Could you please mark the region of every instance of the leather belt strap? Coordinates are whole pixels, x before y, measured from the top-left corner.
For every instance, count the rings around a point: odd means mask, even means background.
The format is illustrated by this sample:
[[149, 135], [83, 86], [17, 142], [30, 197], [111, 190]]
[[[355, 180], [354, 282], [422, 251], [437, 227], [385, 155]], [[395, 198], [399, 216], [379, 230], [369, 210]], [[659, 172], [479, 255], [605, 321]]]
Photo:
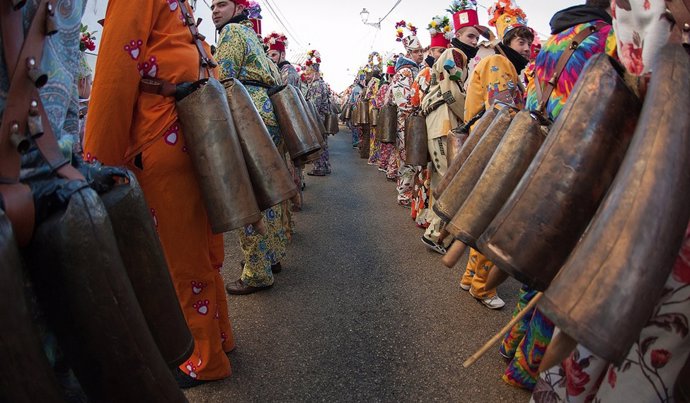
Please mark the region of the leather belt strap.
[[675, 43], [679, 43], [690, 44], [690, 0], [665, 0], [666, 6], [666, 17], [670, 19], [674, 24], [674, 25], [671, 35], [670, 42]]
[[543, 86], [535, 75], [536, 83], [536, 87], [539, 104], [537, 112], [544, 114], [546, 110], [547, 104], [550, 97], [557, 85], [560, 77], [571, 57], [582, 43], [586, 39], [593, 34], [601, 30], [610, 24], [601, 21], [583, 30], [575, 36], [566, 50], [562, 54], [551, 77]]
[[41, 118], [44, 133], [35, 139], [39, 150], [52, 170], [69, 179], [83, 179], [82, 175], [70, 165], [60, 150], [40, 98], [37, 88], [28, 75], [29, 65], [40, 66], [46, 34], [46, 23], [49, 10], [54, 10], [54, 0], [43, 0], [39, 5], [19, 54], [15, 53], [24, 38], [24, 34], [21, 21], [22, 15], [21, 10], [14, 10], [10, 0], [0, 0], [1, 13], [0, 20], [2, 27], [3, 37], [7, 39], [3, 41], [6, 63], [9, 77], [11, 77], [7, 100], [0, 129], [0, 183], [18, 183], [21, 162], [21, 158], [13, 142], [12, 131], [18, 136], [23, 136], [27, 131], [27, 123], [30, 107], [34, 109]]
[[201, 21], [201, 18], [197, 23], [185, 4], [186, 0], [176, 0], [183, 16], [185, 25], [189, 28], [193, 42], [196, 46], [200, 56], [200, 70], [199, 79], [208, 78], [210, 77], [210, 69], [217, 67], [217, 63], [207, 53], [203, 43], [205, 37], [198, 31], [197, 26]]
[[175, 95], [176, 91], [176, 85], [172, 83], [165, 80], [160, 79], [148, 78], [144, 78], [139, 82], [139, 87], [140, 91], [153, 94], [169, 97]]

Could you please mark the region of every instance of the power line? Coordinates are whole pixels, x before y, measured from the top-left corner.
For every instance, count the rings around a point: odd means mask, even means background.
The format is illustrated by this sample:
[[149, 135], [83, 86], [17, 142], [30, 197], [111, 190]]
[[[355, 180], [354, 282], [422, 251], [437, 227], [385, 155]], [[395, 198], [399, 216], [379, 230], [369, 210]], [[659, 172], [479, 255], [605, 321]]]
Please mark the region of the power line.
[[303, 46], [296, 35], [291, 31], [277, 14], [270, 3], [266, 0], [265, 3], [268, 7], [268, 11], [277, 21], [284, 29], [295, 41], [299, 46]]
[[[273, 4], [269, 4], [280, 17], [284, 20], [287, 26], [293, 32], [292, 37], [293, 36], [296, 42], [300, 42], [298, 37], [293, 33], [297, 31], [292, 26], [289, 19], [285, 17], [285, 16], [275, 2], [270, 2]], [[269, 3], [269, 0], [265, 0], [266, 3]]]

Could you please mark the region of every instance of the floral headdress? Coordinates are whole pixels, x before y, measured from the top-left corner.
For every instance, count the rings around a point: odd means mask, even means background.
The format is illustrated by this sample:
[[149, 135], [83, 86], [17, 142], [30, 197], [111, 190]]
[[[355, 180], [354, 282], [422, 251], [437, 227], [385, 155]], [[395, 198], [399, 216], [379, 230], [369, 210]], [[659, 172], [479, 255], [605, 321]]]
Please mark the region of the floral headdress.
[[450, 23], [450, 20], [448, 16], [435, 16], [429, 24], [427, 28], [429, 32], [432, 37], [441, 34], [448, 40], [452, 40], [454, 36]]
[[411, 35], [416, 35], [417, 33], [417, 28], [413, 25], [411, 23], [407, 23], [403, 20], [399, 21], [401, 22], [396, 23], [395, 27], [396, 29], [396, 41], [401, 42], [403, 41], [404, 35], [404, 28], [407, 28], [409, 32], [410, 30]]
[[284, 52], [288, 46], [288, 38], [282, 33], [273, 32], [267, 36], [263, 39], [264, 45], [268, 47], [269, 50], [275, 50], [279, 51]]
[[263, 11], [257, 1], [250, 1], [248, 2], [249, 6], [246, 8], [247, 16], [250, 19], [262, 19], [261, 12]]
[[307, 52], [307, 59], [305, 63], [306, 66], [311, 66], [316, 64], [317, 65], [321, 63], [321, 57], [320, 53], [316, 50], [311, 50]]
[[477, 0], [453, 0], [446, 11], [452, 14], [462, 11], [469, 10], [476, 10], [477, 6]]
[[[368, 66], [372, 68], [377, 67], [380, 69], [382, 65], [383, 61], [382, 57], [378, 52], [374, 51], [369, 54], [368, 59]], [[374, 62], [374, 58], [376, 58], [376, 62]]]
[[492, 18], [488, 21], [490, 26], [496, 27], [499, 38], [504, 38], [506, 34], [516, 27], [522, 26], [526, 26], [527, 22], [527, 17], [523, 10], [516, 4], [514, 0], [498, 0], [493, 6], [488, 9], [489, 16]]
[[96, 49], [94, 41], [96, 39], [95, 34], [98, 31], [88, 32], [88, 26], [81, 24], [80, 29], [80, 51], [85, 52], [86, 50], [93, 51]]

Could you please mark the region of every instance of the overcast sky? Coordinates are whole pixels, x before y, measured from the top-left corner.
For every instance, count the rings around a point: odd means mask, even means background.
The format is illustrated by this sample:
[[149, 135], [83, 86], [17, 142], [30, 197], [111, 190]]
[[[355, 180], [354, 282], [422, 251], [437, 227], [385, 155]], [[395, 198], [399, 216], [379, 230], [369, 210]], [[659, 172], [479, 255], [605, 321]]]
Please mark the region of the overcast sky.
[[[358, 68], [366, 63], [368, 54], [375, 50], [382, 54], [403, 51], [402, 45], [395, 41], [395, 22], [402, 20], [412, 23], [419, 28], [418, 35], [425, 46], [430, 40], [426, 27], [433, 16], [445, 14], [451, 0], [402, 0], [396, 9], [382, 22], [380, 30], [363, 24], [359, 12], [365, 7], [370, 13], [369, 22], [375, 22], [386, 14], [397, 0], [258, 0], [263, 10], [263, 34], [267, 35], [273, 30], [286, 33], [290, 41], [289, 56], [295, 59], [297, 54], [302, 54], [311, 49], [316, 49], [322, 54], [322, 69], [325, 78], [336, 91], [341, 91], [351, 83]], [[527, 15], [530, 26], [545, 36], [549, 33], [548, 21], [556, 11], [573, 5], [582, 4], [585, 0], [517, 0]], [[200, 29], [212, 44], [215, 38], [210, 9], [205, 5], [203, 0], [198, 0], [196, 15], [204, 19]], [[90, 0], [85, 17], [90, 29], [96, 28], [95, 20], [104, 17], [106, 0]], [[479, 7], [480, 21], [485, 25], [488, 17], [486, 8]], [[488, 0], [478, 0], [481, 6], [488, 7], [493, 3]], [[284, 28], [273, 14], [277, 14], [290, 32]]]

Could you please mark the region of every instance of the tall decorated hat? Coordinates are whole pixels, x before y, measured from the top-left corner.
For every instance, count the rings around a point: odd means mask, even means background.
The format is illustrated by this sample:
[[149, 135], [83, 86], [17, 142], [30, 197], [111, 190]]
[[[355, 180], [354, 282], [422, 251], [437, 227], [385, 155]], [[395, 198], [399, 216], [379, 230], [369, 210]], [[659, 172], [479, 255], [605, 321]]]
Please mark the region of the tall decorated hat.
[[477, 0], [453, 0], [450, 5], [447, 11], [451, 13], [452, 15], [454, 31], [457, 32], [462, 29], [468, 27], [479, 27], [479, 19], [477, 11]]
[[516, 28], [526, 26], [527, 22], [527, 17], [523, 10], [516, 4], [514, 0], [499, 0], [488, 10], [490, 18], [489, 25], [496, 27], [496, 30], [499, 37], [502, 41], [509, 32]]
[[450, 44], [450, 42], [454, 36], [453, 31], [450, 25], [450, 19], [446, 16], [434, 16], [432, 19], [427, 28], [431, 37], [431, 41], [430, 48], [447, 48]]
[[380, 72], [382, 68], [383, 60], [382, 56], [376, 51], [374, 51], [369, 54], [368, 59], [367, 65], [373, 72], [373, 70], [377, 70]]
[[261, 8], [257, 1], [237, 0], [233, 0], [236, 4], [245, 6], [248, 14], [248, 17], [252, 24], [254, 30], [260, 37], [262, 34], [262, 23]]
[[[396, 32], [396, 41], [401, 42], [407, 51], [417, 50], [424, 49], [420, 41], [417, 36], [417, 28], [413, 25], [403, 20], [395, 24]], [[405, 30], [407, 30], [409, 34], [405, 35]]]
[[307, 52], [307, 57], [305, 63], [305, 70], [313, 70], [318, 72], [321, 62], [321, 55], [317, 50], [313, 49]]
[[280, 33], [273, 32], [267, 36], [263, 39], [264, 43], [268, 48], [268, 50], [273, 50], [281, 52], [285, 52], [288, 45], [288, 39], [284, 34]]

